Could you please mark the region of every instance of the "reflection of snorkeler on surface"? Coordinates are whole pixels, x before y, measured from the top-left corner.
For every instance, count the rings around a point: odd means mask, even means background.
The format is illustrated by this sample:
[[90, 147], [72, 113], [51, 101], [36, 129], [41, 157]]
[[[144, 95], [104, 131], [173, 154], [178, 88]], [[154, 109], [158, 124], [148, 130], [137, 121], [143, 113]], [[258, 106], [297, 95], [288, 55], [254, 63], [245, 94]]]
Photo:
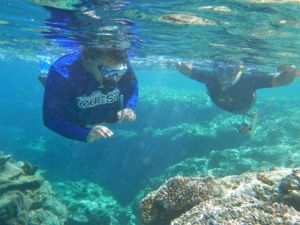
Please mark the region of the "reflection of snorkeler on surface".
[[[249, 114], [250, 109], [255, 105], [256, 99], [256, 89], [269, 88], [291, 84], [297, 75], [295, 66], [291, 65], [283, 65], [278, 68], [279, 73], [275, 74], [255, 71], [249, 72], [245, 70], [243, 64], [235, 65], [220, 63], [215, 65], [213, 71], [202, 70], [192, 64], [179, 62], [176, 66], [179, 71], [184, 75], [190, 78], [198, 81], [206, 85], [208, 92], [208, 94], [213, 102], [220, 108], [226, 111], [237, 114], [243, 115], [243, 121], [242, 125], [239, 129], [240, 133], [255, 132], [255, 129], [258, 113], [253, 115]], [[250, 124], [246, 122], [246, 118], [250, 118], [252, 121]]]
[[[50, 16], [49, 18], [45, 20], [46, 30], [42, 31], [43, 36], [47, 39], [52, 40], [61, 47], [70, 48], [73, 50], [75, 49], [79, 50], [78, 46], [82, 45], [89, 41], [99, 40], [99, 34], [102, 38], [106, 38], [106, 34], [101, 36], [101, 29], [107, 26], [117, 28], [114, 30], [109, 30], [109, 32], [118, 32], [118, 28], [123, 27], [129, 28], [135, 26], [135, 22], [127, 19], [117, 18], [111, 18], [105, 19], [95, 14], [97, 9], [102, 9], [104, 2], [102, 1], [91, 1], [87, 2], [82, 0], [80, 4], [74, 5], [75, 10], [68, 10], [46, 6], [43, 7], [49, 12]], [[109, 40], [113, 39], [112, 34], [108, 36]], [[123, 34], [127, 35], [125, 31]], [[102, 41], [108, 41], [106, 39]], [[129, 33], [132, 35], [132, 32]], [[109, 4], [113, 4], [113, 2]]]
[[[74, 9], [69, 10], [47, 6], [43, 6], [49, 14], [49, 18], [45, 20], [45, 28], [42, 32], [42, 34], [49, 42], [50, 50], [52, 45], [61, 47], [69, 52], [71, 49], [71, 52], [80, 51], [80, 48], [87, 43], [91, 43], [105, 45], [105, 43], [111, 45], [122, 45], [123, 39], [125, 40], [132, 39], [134, 33], [131, 28], [135, 29], [135, 22], [127, 19], [117, 18], [109, 18], [107, 19], [101, 18], [95, 13], [102, 13], [99, 10], [103, 9], [103, 7], [109, 5], [112, 7], [118, 3], [119, 5], [122, 1], [115, 2], [113, 1], [109, 2], [100, 0], [82, 0], [74, 6], [73, 4]], [[49, 50], [41, 52], [39, 65], [41, 74], [40, 79], [43, 73], [46, 77], [46, 75], [53, 59], [49, 54]], [[107, 26], [115, 28], [109, 31], [112, 35], [103, 35], [98, 31]], [[131, 42], [131, 45], [136, 47], [141, 41], [135, 38], [135, 42]], [[129, 56], [132, 56], [132, 52], [127, 47]]]

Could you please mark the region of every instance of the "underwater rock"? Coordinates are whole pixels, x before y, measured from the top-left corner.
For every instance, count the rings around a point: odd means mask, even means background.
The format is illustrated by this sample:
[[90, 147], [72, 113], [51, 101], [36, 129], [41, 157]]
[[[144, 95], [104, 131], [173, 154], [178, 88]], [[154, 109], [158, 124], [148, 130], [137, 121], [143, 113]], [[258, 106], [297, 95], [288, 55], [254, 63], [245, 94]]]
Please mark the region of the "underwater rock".
[[292, 221], [296, 222], [300, 220], [299, 213], [295, 210], [284, 205], [276, 203], [254, 202], [250, 204], [239, 199], [238, 201], [234, 202], [231, 200], [229, 203], [225, 201], [216, 202], [214, 201], [210, 203], [206, 202], [197, 206], [190, 211], [186, 213], [180, 217], [172, 221], [169, 225], [203, 224], [220, 224], [229, 225], [252, 224], [266, 224], [270, 225], [281, 224], [291, 224]]
[[19, 161], [18, 163], [17, 161], [17, 165], [23, 170], [26, 175], [34, 175], [36, 173], [39, 168], [37, 165], [32, 165], [29, 163], [23, 161]]
[[32, 225], [39, 225], [43, 224], [52, 225], [60, 225], [64, 224], [58, 216], [54, 214], [50, 211], [42, 209], [36, 209], [38, 210], [33, 210], [29, 212], [29, 224]]
[[14, 190], [24, 191], [29, 190], [33, 190], [38, 189], [41, 185], [43, 181], [43, 178], [39, 177], [23, 176], [15, 180], [2, 180], [2, 182], [0, 184], [0, 194], [2, 194], [7, 191]]
[[18, 191], [10, 191], [0, 196], [0, 224], [2, 225], [23, 224], [27, 224], [28, 218], [28, 214], [30, 206], [30, 202], [27, 198], [22, 192]]
[[0, 182], [1, 184], [1, 180], [14, 179], [24, 174], [23, 170], [21, 169], [16, 165], [15, 166], [15, 161], [13, 160], [11, 155], [5, 155], [1, 150], [0, 153]]
[[105, 209], [98, 209], [100, 208], [96, 209], [90, 210], [86, 212], [86, 215], [88, 219], [88, 224], [91, 225], [96, 225], [101, 224], [106, 225], [115, 224], [112, 221], [114, 220], [106, 211]]
[[51, 185], [48, 181], [44, 181], [39, 189], [37, 189], [34, 191], [28, 193], [28, 195], [32, 200], [31, 208], [33, 212], [33, 210], [37, 210], [37, 211], [41, 208], [45, 209], [43, 210], [45, 211], [49, 211], [57, 217], [60, 218], [66, 218], [68, 213], [66, 206], [64, 205], [57, 199], [56, 194], [52, 189]]
[[292, 173], [283, 178], [281, 182], [280, 183], [279, 188], [283, 195], [282, 198], [285, 203], [294, 207], [298, 210], [300, 210], [300, 168], [299, 168], [292, 170]]
[[168, 14], [164, 15], [159, 18], [162, 22], [166, 22], [170, 23], [186, 25], [216, 25], [216, 23], [214, 21], [207, 19], [194, 15], [188, 14], [179, 13], [175, 14]]
[[141, 219], [144, 224], [167, 224], [172, 219], [189, 209], [200, 202], [205, 201], [209, 199], [213, 196], [217, 196], [221, 193], [217, 185], [212, 176], [202, 177], [182, 177], [178, 176], [168, 180], [164, 185], [155, 192], [150, 194], [144, 199], [142, 201], [140, 205], [140, 211]]
[[4, 153], [2, 152], [0, 152], [0, 168], [2, 168], [4, 164], [12, 158], [12, 156], [10, 155], [4, 155]]
[[9, 161], [5, 163], [0, 170], [0, 184], [0, 186], [2, 182], [1, 181], [8, 180], [12, 180], [16, 179], [21, 176], [25, 175], [24, 171], [14, 162], [9, 162]]
[[[32, 175], [36, 172], [36, 167], [26, 162], [16, 162], [9, 156], [5, 163], [0, 170], [0, 225], [13, 225], [17, 224], [28, 225], [26, 224], [35, 225], [63, 225], [67, 215], [67, 209], [63, 204], [57, 201], [49, 183], [44, 180], [41, 176], [36, 176]], [[1, 154], [2, 159], [4, 158]]]
[[[192, 183], [198, 187], [197, 181], [197, 177], [179, 177], [171, 178], [156, 191], [149, 193], [140, 203], [140, 217], [143, 224], [148, 225], [166, 224], [175, 225], [198, 224], [283, 224], [298, 224], [300, 220], [300, 213], [292, 207], [286, 202], [282, 202], [282, 199], [286, 199], [286, 194], [290, 194], [289, 202], [295, 204], [300, 198], [295, 191], [299, 189], [298, 182], [299, 170], [295, 170], [280, 168], [271, 171], [247, 173], [239, 175], [220, 178], [211, 178], [199, 186], [204, 187], [210, 187], [208, 193], [202, 189], [192, 189], [187, 184]], [[205, 196], [199, 198], [195, 201], [189, 201], [182, 197], [182, 193], [186, 193], [192, 191], [192, 196]], [[166, 187], [173, 187], [174, 178], [182, 182], [175, 182], [175, 184], [181, 186], [174, 190]]]

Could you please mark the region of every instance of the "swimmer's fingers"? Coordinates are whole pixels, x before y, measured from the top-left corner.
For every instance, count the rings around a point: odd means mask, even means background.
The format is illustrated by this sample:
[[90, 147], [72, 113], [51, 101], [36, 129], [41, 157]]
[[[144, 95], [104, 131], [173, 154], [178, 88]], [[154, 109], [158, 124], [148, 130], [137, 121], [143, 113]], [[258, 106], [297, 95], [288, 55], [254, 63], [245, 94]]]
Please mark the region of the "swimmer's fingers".
[[136, 115], [134, 111], [130, 110], [129, 110], [127, 114], [127, 120], [131, 122], [136, 120]]
[[111, 137], [113, 134], [113, 132], [111, 130], [104, 126], [95, 126], [90, 132], [88, 135], [87, 140], [88, 143], [91, 143], [95, 141], [96, 140], [103, 138]]
[[95, 132], [100, 138], [103, 137], [105, 138], [110, 137], [113, 135], [113, 132], [108, 128], [104, 126], [96, 126], [95, 128]]
[[124, 110], [121, 110], [117, 113], [118, 121], [121, 122], [125, 119], [125, 115]]
[[118, 120], [121, 122], [125, 120], [129, 121], [130, 122], [134, 121], [136, 119], [136, 115], [134, 111], [133, 110], [129, 108], [125, 108], [125, 109], [119, 111], [118, 114]]

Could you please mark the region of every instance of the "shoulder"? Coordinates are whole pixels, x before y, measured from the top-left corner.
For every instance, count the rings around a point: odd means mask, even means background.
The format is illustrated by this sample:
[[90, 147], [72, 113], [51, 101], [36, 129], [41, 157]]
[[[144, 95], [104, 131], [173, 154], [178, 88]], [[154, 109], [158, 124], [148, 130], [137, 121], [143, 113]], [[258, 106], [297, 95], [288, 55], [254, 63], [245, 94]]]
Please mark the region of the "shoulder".
[[127, 68], [128, 68], [126, 72], [123, 77], [124, 79], [129, 80], [127, 79], [131, 80], [135, 80], [137, 79], [134, 72], [132, 67], [130, 63], [129, 62], [128, 60], [126, 63]]
[[274, 76], [275, 75], [267, 72], [253, 71], [251, 73], [247, 73], [243, 76], [242, 77], [244, 81], [245, 82], [249, 85], [253, 84], [252, 85], [256, 88], [272, 87], [272, 81]]
[[241, 75], [241, 79], [246, 80], [259, 80], [267, 78], [272, 77], [272, 74], [265, 72], [258, 71], [254, 70], [255, 71], [250, 71], [244, 72], [242, 76]]
[[70, 74], [70, 68], [76, 63], [80, 60], [80, 53], [78, 52], [73, 52], [75, 53], [68, 54], [61, 57], [54, 62], [51, 67], [51, 70], [56, 72], [60, 75], [66, 78], [68, 78]]

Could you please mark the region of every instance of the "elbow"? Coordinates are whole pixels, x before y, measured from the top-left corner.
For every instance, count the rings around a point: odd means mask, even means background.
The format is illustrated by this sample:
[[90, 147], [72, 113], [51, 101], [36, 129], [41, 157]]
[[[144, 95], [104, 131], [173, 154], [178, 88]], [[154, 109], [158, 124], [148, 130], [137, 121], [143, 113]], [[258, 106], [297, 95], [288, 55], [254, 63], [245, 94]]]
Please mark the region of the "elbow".
[[44, 110], [43, 117], [43, 122], [44, 126], [45, 126], [50, 129], [53, 130], [55, 130], [55, 120], [52, 115], [51, 117], [48, 112], [47, 114]]
[[49, 118], [46, 118], [44, 115], [43, 120], [43, 122], [44, 126], [48, 128], [49, 129], [53, 130], [53, 124]]

